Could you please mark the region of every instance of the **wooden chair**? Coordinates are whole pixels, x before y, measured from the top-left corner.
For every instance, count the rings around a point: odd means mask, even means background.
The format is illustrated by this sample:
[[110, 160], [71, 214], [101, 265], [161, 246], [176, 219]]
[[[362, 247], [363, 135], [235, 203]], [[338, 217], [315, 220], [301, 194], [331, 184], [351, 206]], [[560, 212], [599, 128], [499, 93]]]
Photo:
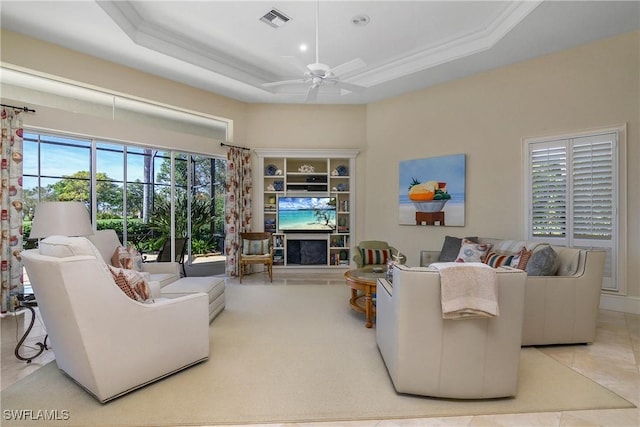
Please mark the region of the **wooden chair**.
[[267, 232], [246, 232], [240, 233], [241, 241], [241, 248], [239, 256], [240, 284], [244, 274], [245, 266], [252, 264], [261, 264], [266, 266], [271, 283], [272, 281], [273, 259], [273, 249], [271, 233]]
[[164, 241], [163, 246], [160, 250], [157, 257], [156, 262], [178, 262], [181, 266], [184, 277], [187, 277], [184, 261], [187, 247], [188, 237], [184, 237], [180, 238], [175, 238], [175, 259], [171, 259], [171, 240], [167, 239]]

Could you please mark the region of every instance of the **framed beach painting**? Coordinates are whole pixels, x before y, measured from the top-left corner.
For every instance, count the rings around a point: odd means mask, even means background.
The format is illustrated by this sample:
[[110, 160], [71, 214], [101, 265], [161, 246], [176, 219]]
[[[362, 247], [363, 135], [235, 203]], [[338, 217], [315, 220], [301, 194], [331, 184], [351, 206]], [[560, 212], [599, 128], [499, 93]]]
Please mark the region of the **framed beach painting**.
[[465, 226], [465, 178], [466, 166], [464, 154], [453, 155], [401, 161], [399, 167], [399, 225]]

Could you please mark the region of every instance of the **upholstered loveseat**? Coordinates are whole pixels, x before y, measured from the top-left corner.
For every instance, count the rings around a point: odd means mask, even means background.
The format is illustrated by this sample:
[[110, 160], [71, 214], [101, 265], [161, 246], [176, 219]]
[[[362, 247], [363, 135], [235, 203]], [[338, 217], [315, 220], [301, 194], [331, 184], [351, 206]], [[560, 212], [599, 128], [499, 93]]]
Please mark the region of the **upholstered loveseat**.
[[[533, 276], [529, 270], [527, 278], [522, 339], [522, 346], [537, 345], [588, 343], [595, 341], [597, 319], [606, 253], [600, 250], [589, 250], [551, 245], [542, 242], [508, 240], [479, 237], [478, 243], [491, 245], [490, 251], [501, 255], [514, 256], [524, 247], [532, 252], [531, 260], [538, 251], [546, 251], [555, 253], [553, 274]], [[434, 262], [442, 261], [440, 251], [421, 251], [420, 265], [426, 266]]]
[[[148, 274], [148, 283], [152, 298], [176, 298], [196, 293], [204, 293], [208, 295], [209, 303], [209, 322], [213, 321], [215, 317], [225, 309], [225, 278], [215, 276], [195, 277], [180, 277], [180, 264], [176, 262], [154, 262], [152, 263], [142, 263], [142, 272]], [[110, 264], [114, 253], [121, 244], [115, 231], [111, 229], [97, 231], [87, 237], [98, 250], [106, 264]]]

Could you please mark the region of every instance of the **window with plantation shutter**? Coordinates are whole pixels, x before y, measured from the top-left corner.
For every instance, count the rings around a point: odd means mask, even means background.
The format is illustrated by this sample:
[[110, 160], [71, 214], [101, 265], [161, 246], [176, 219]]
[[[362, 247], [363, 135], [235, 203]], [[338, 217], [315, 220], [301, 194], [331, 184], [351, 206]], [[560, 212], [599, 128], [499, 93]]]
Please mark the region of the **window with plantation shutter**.
[[603, 289], [618, 292], [620, 288], [617, 280], [619, 245], [618, 191], [619, 185], [618, 162], [618, 143], [619, 133], [614, 131], [554, 139], [536, 140], [526, 140], [526, 209], [527, 239], [545, 241], [556, 245], [606, 250], [607, 255]]
[[567, 160], [566, 147], [562, 146], [534, 147], [531, 152], [531, 198], [532, 208], [531, 221], [532, 235], [536, 237], [565, 237], [567, 232], [567, 190], [566, 186], [567, 176]]
[[588, 239], [609, 240], [613, 239], [614, 212], [613, 151], [614, 147], [613, 138], [608, 138], [603, 138], [578, 138], [572, 148], [572, 165], [573, 231], [573, 239]]

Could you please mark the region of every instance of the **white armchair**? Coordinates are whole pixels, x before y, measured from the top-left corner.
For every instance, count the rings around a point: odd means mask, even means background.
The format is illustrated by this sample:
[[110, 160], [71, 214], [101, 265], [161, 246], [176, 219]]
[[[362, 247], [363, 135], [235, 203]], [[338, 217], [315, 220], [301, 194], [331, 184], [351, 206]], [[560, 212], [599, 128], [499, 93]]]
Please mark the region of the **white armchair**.
[[443, 320], [441, 304], [440, 276], [438, 271], [417, 267], [411, 268], [398, 264], [394, 269], [392, 285], [384, 279], [378, 280], [377, 291], [376, 338], [379, 349], [397, 392], [446, 398], [471, 399], [514, 396], [517, 390], [526, 272], [518, 270], [500, 270], [496, 273], [498, 285], [499, 316], [491, 318], [452, 320]]
[[43, 321], [50, 338], [58, 367], [91, 394], [103, 403], [207, 359], [209, 355], [209, 327], [208, 296], [202, 293], [145, 304], [130, 299], [115, 283], [111, 274], [95, 248], [87, 239], [80, 237], [69, 237], [66, 245], [46, 246], [46, 239], [40, 242], [40, 248], [21, 252], [23, 261], [38, 302]]

